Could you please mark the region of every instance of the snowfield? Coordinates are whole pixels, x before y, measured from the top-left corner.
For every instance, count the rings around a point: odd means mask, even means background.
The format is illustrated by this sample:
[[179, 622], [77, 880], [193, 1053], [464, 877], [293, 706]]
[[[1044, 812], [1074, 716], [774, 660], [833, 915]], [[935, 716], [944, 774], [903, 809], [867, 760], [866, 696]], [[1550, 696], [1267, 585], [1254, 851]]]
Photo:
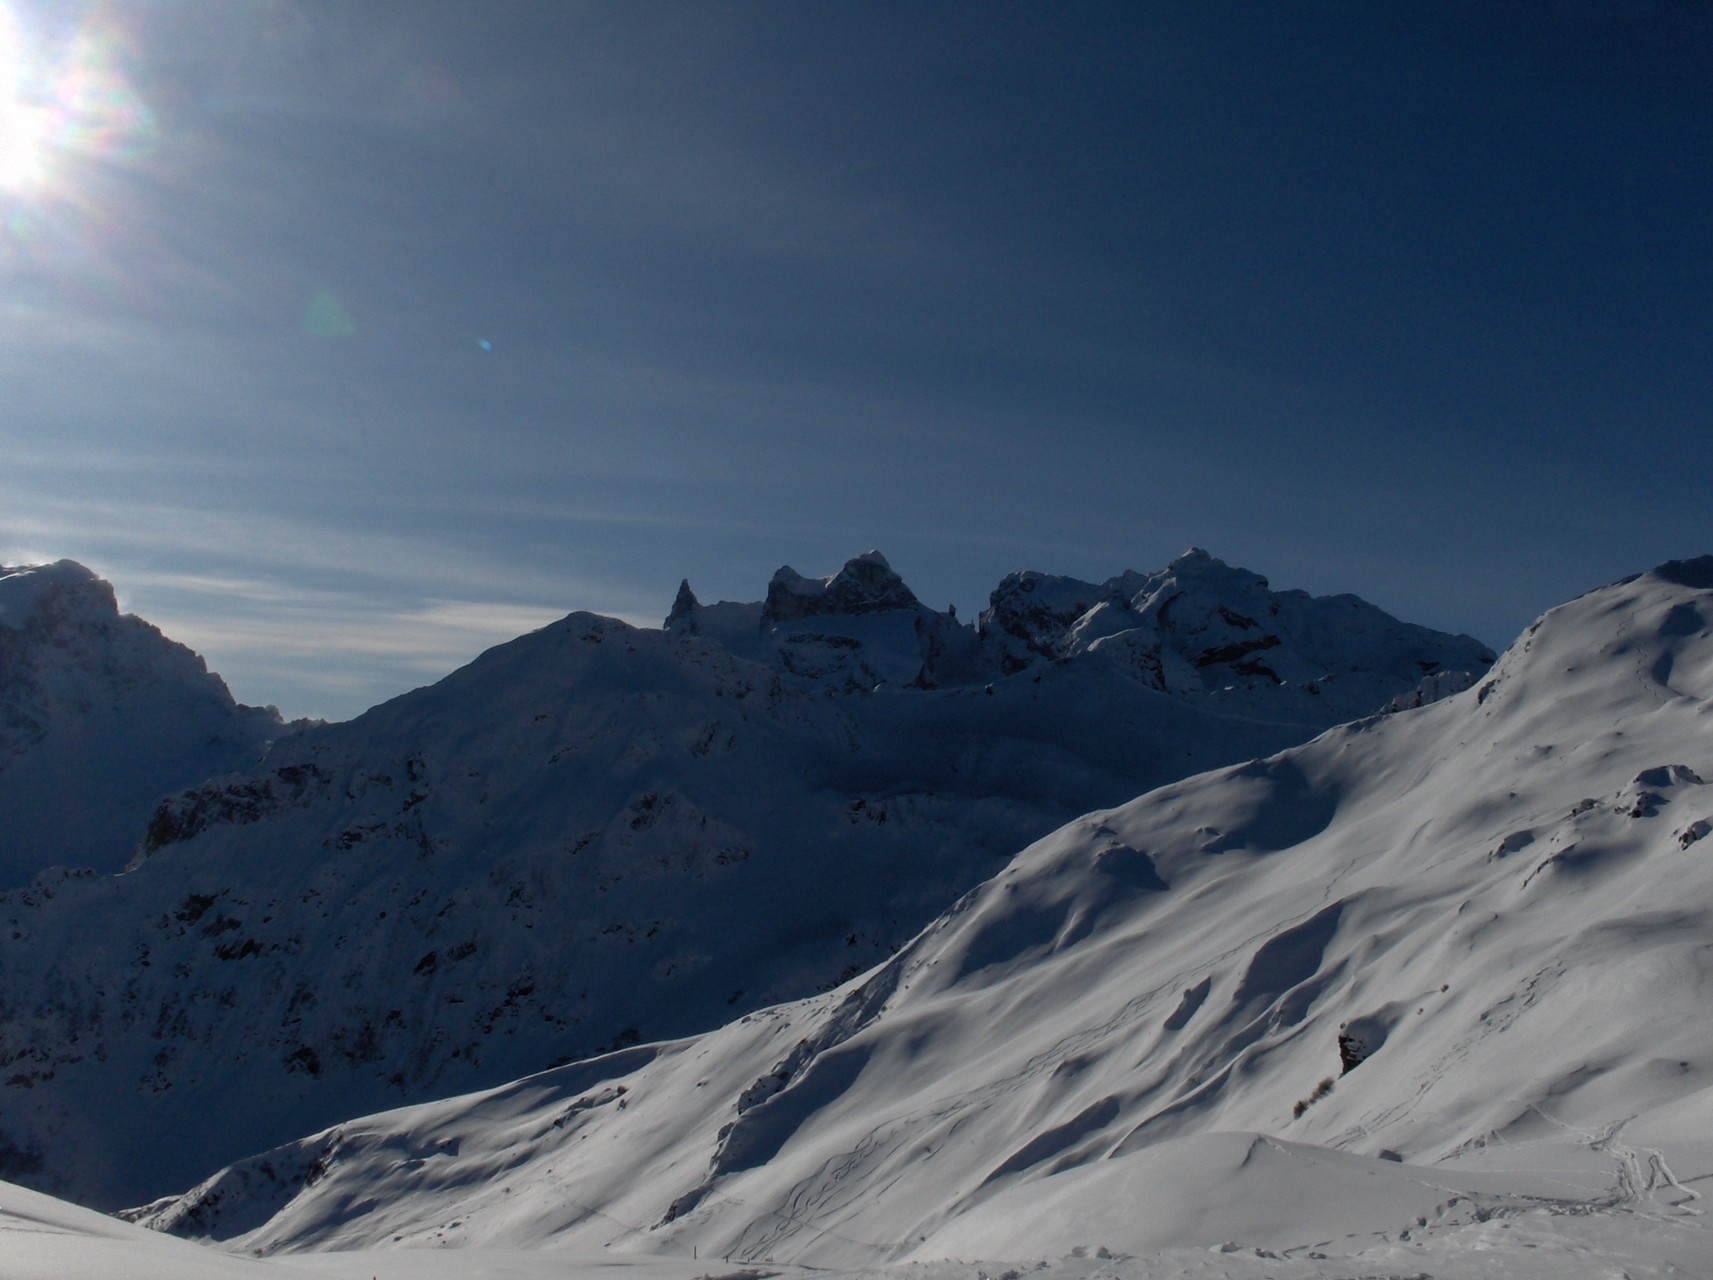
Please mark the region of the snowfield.
[[[1713, 1169], [1713, 557], [1664, 565], [1561, 606], [1532, 627], [1472, 689], [1427, 706], [1358, 720], [1272, 754], [1172, 781], [1126, 803], [1089, 812], [1027, 846], [888, 957], [828, 992], [752, 1010], [708, 1031], [630, 1044], [500, 1086], [352, 1118], [234, 1162], [195, 1186], [109, 1220], [17, 1188], [0, 1189], [0, 1276], [634, 1277], [638, 1280], [744, 1280], [810, 1274], [881, 1280], [1065, 1280], [1713, 1276], [1705, 1199]], [[815, 586], [787, 579], [780, 592], [799, 610]], [[702, 608], [682, 592], [669, 631]]]

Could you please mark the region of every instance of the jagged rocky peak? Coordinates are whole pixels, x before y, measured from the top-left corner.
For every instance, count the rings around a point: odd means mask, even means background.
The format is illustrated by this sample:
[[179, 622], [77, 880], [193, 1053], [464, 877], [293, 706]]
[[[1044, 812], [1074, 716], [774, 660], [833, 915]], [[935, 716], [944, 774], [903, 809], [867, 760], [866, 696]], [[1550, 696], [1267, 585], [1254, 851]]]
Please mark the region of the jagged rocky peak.
[[1290, 600], [1306, 601], [1311, 598], [1301, 592], [1273, 593], [1267, 578], [1246, 569], [1231, 566], [1202, 549], [1192, 548], [1155, 575], [1126, 574], [1114, 581], [1131, 614], [1174, 639], [1173, 646], [1201, 667], [1234, 662], [1282, 643], [1280, 619]]
[[1268, 593], [1267, 579], [1243, 569], [1234, 569], [1201, 548], [1191, 548], [1161, 571], [1149, 574], [1128, 571], [1099, 583], [1030, 571], [1010, 574], [1000, 582], [980, 620], [983, 632], [995, 637], [1008, 637], [1014, 665], [1032, 656], [1063, 659], [1090, 646], [1097, 640], [1132, 628], [1145, 619], [1153, 626], [1169, 603], [1185, 594], [1220, 601]]
[[951, 610], [941, 614], [921, 602], [877, 550], [851, 558], [837, 572], [823, 578], [806, 577], [787, 565], [773, 575], [764, 601], [700, 603], [685, 581], [665, 623], [666, 634], [718, 644], [730, 653], [827, 691], [866, 692], [881, 686], [936, 687], [942, 683], [981, 683], [993, 675], [980, 664], [975, 627], [960, 625]]
[[1201, 548], [1192, 547], [1171, 561], [1161, 573], [1142, 575], [1131, 572], [1120, 576], [1121, 585], [1155, 590], [1170, 583], [1186, 590], [1195, 589], [1210, 594], [1267, 599], [1271, 596], [1270, 582], [1266, 577], [1245, 568], [1231, 565]]
[[856, 692], [889, 685], [934, 688], [983, 685], [1044, 663], [1089, 662], [1176, 698], [1215, 698], [1228, 710], [1267, 719], [1327, 725], [1380, 711], [1419, 705], [1464, 689], [1485, 674], [1495, 655], [1477, 641], [1401, 622], [1355, 596], [1312, 597], [1298, 590], [1275, 592], [1263, 575], [1228, 564], [1201, 548], [1191, 548], [1157, 572], [1127, 571], [1098, 583], [1030, 570], [1006, 575], [974, 627], [922, 604], [878, 551], [865, 552], [826, 578], [808, 578], [786, 565], [772, 577], [764, 602], [702, 605], [684, 582], [665, 624], [668, 633], [718, 643], [733, 653], [827, 688]]
[[1227, 564], [1201, 548], [1192, 548], [1155, 573], [1128, 571], [1098, 584], [1032, 572], [1012, 574], [1000, 583], [981, 619], [983, 643], [1009, 673], [1037, 663], [1100, 655], [1156, 689], [1183, 697], [1213, 697], [1233, 707], [1263, 698], [1271, 715], [1352, 718], [1392, 705], [1416, 705], [1471, 685], [1495, 660], [1490, 649], [1467, 636], [1450, 636], [1400, 621], [1354, 596], [1312, 597], [1298, 590], [1275, 592], [1261, 575]]
[[764, 622], [781, 623], [827, 614], [854, 615], [920, 607], [918, 600], [880, 552], [871, 550], [849, 560], [836, 574], [824, 579], [805, 578], [787, 565], [778, 569], [770, 583], [763, 615]]
[[989, 607], [979, 617], [983, 633], [1001, 633], [1020, 641], [1026, 648], [1042, 656], [1057, 656], [1054, 643], [1089, 611], [1114, 597], [1108, 587], [1062, 576], [1046, 574], [1031, 570], [1008, 574], [991, 593]]
[[700, 603], [693, 592], [687, 579], [683, 579], [681, 583], [671, 608], [665, 620], [664, 629], [670, 632], [679, 631], [686, 631], [693, 634], [697, 630], [695, 616], [700, 607]]
[[[1131, 625], [1143, 620], [1153, 624], [1164, 623], [1168, 607], [1184, 599], [1199, 611], [1214, 611], [1231, 626], [1252, 630], [1257, 621], [1231, 606], [1244, 603], [1257, 612], [1276, 611], [1267, 579], [1248, 570], [1233, 567], [1199, 548], [1191, 548], [1159, 572], [1144, 574], [1129, 570], [1099, 584], [1031, 571], [1007, 575], [991, 595], [989, 608], [982, 615], [983, 631], [997, 631], [1019, 640], [1031, 651], [1045, 657], [1067, 657], [1077, 637], [1092, 641], [1090, 614], [1126, 614]], [[1104, 620], [1109, 625], [1118, 618], [1108, 615]], [[1180, 603], [1176, 613], [1186, 612]]]
[[54, 721], [84, 716], [144, 687], [166, 682], [184, 690], [226, 689], [196, 653], [167, 639], [155, 627], [131, 615], [121, 615], [112, 586], [80, 563], [65, 559], [48, 565], [0, 567], [0, 701], [14, 713], [0, 721], [0, 744], [21, 732], [31, 743], [43, 736]]

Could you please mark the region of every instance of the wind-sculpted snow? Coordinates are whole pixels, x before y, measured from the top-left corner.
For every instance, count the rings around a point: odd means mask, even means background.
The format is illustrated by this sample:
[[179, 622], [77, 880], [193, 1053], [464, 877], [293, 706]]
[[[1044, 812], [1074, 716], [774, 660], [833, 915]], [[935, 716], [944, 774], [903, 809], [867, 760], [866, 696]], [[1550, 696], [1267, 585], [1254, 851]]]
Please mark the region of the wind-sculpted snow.
[[[1197, 646], [1223, 644], [1219, 608], [1219, 592], [1273, 620], [1275, 675], [1225, 698], [1205, 682], [1189, 697], [1091, 651], [1032, 657], [1008, 674], [999, 639], [924, 606], [873, 552], [823, 580], [780, 571], [763, 603], [701, 605], [686, 585], [662, 631], [580, 613], [492, 651], [445, 679], [343, 724], [304, 729], [278, 742], [257, 768], [178, 793], [137, 826], [137, 861], [125, 876], [52, 875], [0, 901], [0, 1173], [110, 1207], [180, 1189], [223, 1163], [356, 1114], [500, 1082], [576, 1058], [705, 1030], [746, 1011], [831, 987], [879, 963], [1020, 847], [1074, 816], [1192, 772], [1275, 752], [1343, 713], [1340, 701], [1290, 684], [1295, 678], [1362, 688], [1369, 712], [1412, 689], [1425, 668], [1482, 659], [1479, 647], [1338, 605], [1312, 626], [1295, 597], [1270, 597], [1260, 580], [1199, 555], [1151, 578]], [[1220, 817], [1222, 848], [1284, 847], [1331, 818], [1311, 780], [1270, 766], [1249, 778], [1254, 795]], [[715, 1181], [761, 1164], [792, 1134], [802, 1095], [834, 1096], [861, 1062], [857, 1051], [807, 1063], [784, 1099], [756, 1106], [724, 1141]], [[983, 981], [1072, 945], [1111, 910], [1079, 889], [1075, 905], [1046, 900], [970, 953]], [[1105, 852], [1100, 890], [1159, 897], [1174, 876], [1147, 847], [1115, 839]], [[1380, 653], [1329, 669], [1311, 655]]]
[[150, 813], [162, 796], [218, 774], [250, 766], [283, 727], [274, 710], [242, 707], [196, 655], [136, 617], [119, 615], [112, 588], [81, 565], [65, 561], [46, 566], [0, 567], [0, 888], [24, 885], [40, 871], [55, 865], [116, 871], [125, 864]]
[[[1477, 689], [1420, 710], [1340, 727], [1260, 763], [1226, 766], [1079, 819], [1027, 848], [877, 968], [836, 992], [747, 1014], [716, 1031], [531, 1077], [491, 1092], [368, 1117], [240, 1163], [141, 1218], [262, 1251], [406, 1244], [559, 1243], [851, 1268], [908, 1260], [1211, 1248], [1277, 1263], [1206, 1274], [1542, 1275], [1502, 1251], [1538, 1221], [1561, 1233], [1645, 1224], [1660, 1251], [1645, 1274], [1699, 1274], [1710, 1253], [1699, 1202], [1713, 1174], [1713, 955], [1713, 842], [1713, 627], [1713, 594], [1692, 562], [1590, 593], [1533, 626]], [[266, 1222], [248, 1209], [259, 1169], [300, 1170], [311, 1152], [317, 1172], [268, 1189]], [[1313, 1270], [1327, 1255], [1392, 1259], [1390, 1269]], [[1558, 1274], [1593, 1274], [1594, 1252], [1564, 1246]]]

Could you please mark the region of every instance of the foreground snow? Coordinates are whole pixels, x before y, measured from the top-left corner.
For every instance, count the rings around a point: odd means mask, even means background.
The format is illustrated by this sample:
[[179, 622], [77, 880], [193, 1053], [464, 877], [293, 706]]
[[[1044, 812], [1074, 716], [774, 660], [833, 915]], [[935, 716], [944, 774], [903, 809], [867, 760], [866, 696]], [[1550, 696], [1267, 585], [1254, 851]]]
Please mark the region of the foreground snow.
[[[1638, 1279], [1713, 1276], [1713, 1231], [1682, 1194], [1582, 1201], [1589, 1175], [1534, 1171], [1493, 1176], [1495, 1181], [1532, 1182], [1541, 1199], [1518, 1194], [1481, 1196], [1480, 1213], [1441, 1207], [1407, 1218], [1408, 1208], [1444, 1194], [1445, 1179], [1394, 1168], [1388, 1175], [1349, 1158], [1271, 1143], [1231, 1181], [1223, 1163], [1255, 1140], [1222, 1134], [1200, 1149], [1175, 1150], [1171, 1164], [1102, 1188], [1104, 1224], [1074, 1213], [1063, 1233], [1087, 1229], [1089, 1242], [1061, 1248], [1056, 1242], [1005, 1256], [975, 1247], [965, 1258], [843, 1270], [814, 1270], [783, 1264], [740, 1265], [716, 1259], [556, 1248], [378, 1248], [254, 1260], [160, 1235], [0, 1182], [0, 1275], [10, 1280], [500, 1280], [805, 1280], [1152, 1280], [1172, 1277], [1226, 1280], [1577, 1280], [1598, 1277]], [[1105, 1227], [1124, 1232], [1124, 1219], [1162, 1221], [1169, 1211], [1187, 1228], [1216, 1221], [1231, 1227], [1235, 1238], [1210, 1246], [1180, 1245], [1126, 1252], [1098, 1243]], [[1306, 1232], [1290, 1216], [1305, 1206], [1322, 1219], [1335, 1214], [1346, 1231]]]

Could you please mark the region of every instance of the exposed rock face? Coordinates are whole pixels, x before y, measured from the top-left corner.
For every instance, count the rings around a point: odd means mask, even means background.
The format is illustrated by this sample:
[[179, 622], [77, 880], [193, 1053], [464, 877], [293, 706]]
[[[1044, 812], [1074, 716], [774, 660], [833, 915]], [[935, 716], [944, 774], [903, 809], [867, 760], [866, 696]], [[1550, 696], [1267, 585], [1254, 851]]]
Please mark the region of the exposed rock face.
[[162, 795], [252, 763], [283, 727], [274, 709], [241, 707], [197, 655], [136, 617], [119, 614], [112, 587], [80, 564], [64, 561], [44, 566], [0, 567], [0, 815], [0, 887], [21, 884], [55, 863], [114, 872], [125, 864], [152, 810]]
[[825, 579], [806, 579], [788, 566], [782, 567], [770, 582], [762, 616], [764, 623], [781, 624], [827, 614], [853, 616], [895, 610], [921, 608], [919, 601], [880, 553], [874, 550], [849, 560], [837, 574]]
[[682, 631], [694, 635], [696, 628], [695, 618], [699, 603], [687, 580], [682, 580], [671, 609], [665, 619], [664, 628], [668, 631]]
[[1193, 548], [1157, 574], [1127, 572], [1098, 585], [1031, 572], [1009, 575], [996, 589], [981, 621], [984, 646], [1007, 672], [1094, 654], [1115, 662], [1136, 679], [1173, 696], [1204, 700], [1247, 714], [1336, 723], [1388, 707], [1416, 706], [1471, 686], [1494, 661], [1492, 650], [1467, 636], [1449, 636], [1397, 620], [1354, 596], [1312, 597], [1301, 591], [1273, 592], [1265, 578]]
[[713, 637], [731, 651], [843, 692], [867, 691], [880, 686], [963, 687], [1063, 663], [1103, 663], [1149, 689], [1250, 717], [1324, 726], [1379, 711], [1423, 705], [1473, 685], [1494, 661], [1492, 650], [1467, 636], [1450, 636], [1399, 621], [1352, 595], [1314, 598], [1301, 591], [1273, 592], [1265, 578], [1194, 549], [1154, 574], [1127, 572], [1098, 584], [1031, 571], [1008, 574], [973, 627], [923, 604], [877, 551], [856, 557], [830, 578], [807, 578], [784, 566], [773, 577], [764, 603], [701, 606], [684, 583], [666, 625], [670, 633]]

